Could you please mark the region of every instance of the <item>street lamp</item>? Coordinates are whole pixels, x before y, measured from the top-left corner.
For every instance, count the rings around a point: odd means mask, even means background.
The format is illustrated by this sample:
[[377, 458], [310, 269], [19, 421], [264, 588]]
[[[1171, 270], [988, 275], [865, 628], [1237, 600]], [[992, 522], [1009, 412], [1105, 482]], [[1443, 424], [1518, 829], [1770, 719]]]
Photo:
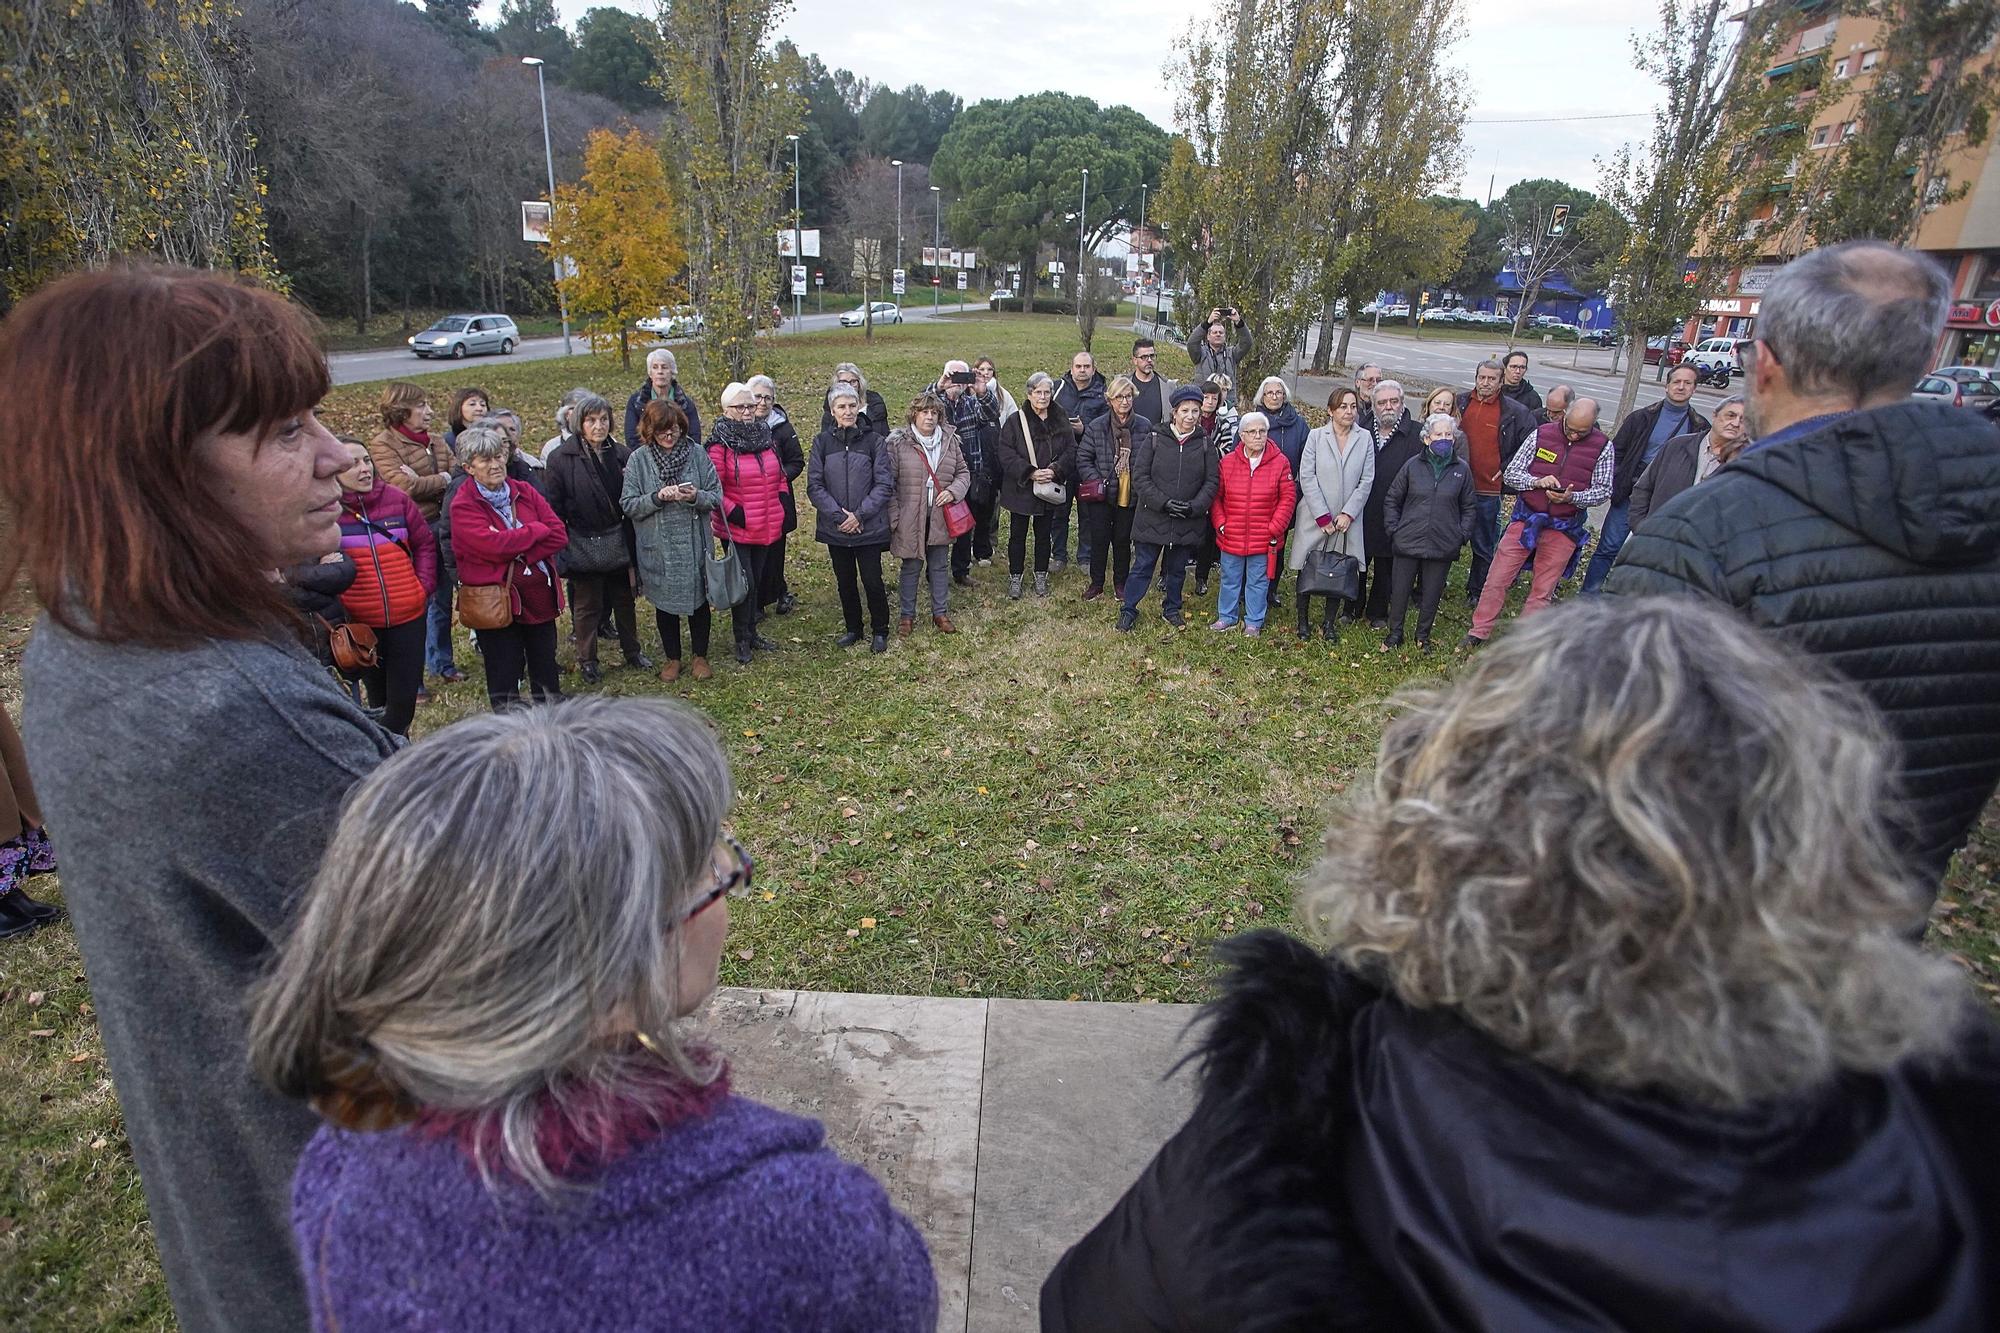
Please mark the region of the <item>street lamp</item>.
[[[802, 245], [802, 215], [800, 189], [799, 148], [800, 135], [789, 134], [785, 137], [792, 143], [794, 150], [794, 238], [793, 267], [802, 267], [804, 259]], [[795, 332], [802, 330], [802, 293], [795, 284], [790, 284], [788, 272], [788, 285], [793, 286], [795, 313]]]
[[903, 203], [902, 170], [905, 164], [902, 159], [894, 159], [891, 164], [897, 168], [897, 203], [895, 267], [900, 269], [903, 265], [901, 249], [903, 241]]
[[[935, 208], [934, 229], [934, 258], [937, 258], [936, 251], [941, 248], [941, 188], [931, 184], [929, 188], [934, 197]], [[934, 316], [938, 310], [940, 295], [939, 268], [934, 266], [932, 278], [934, 301]]]
[[[1142, 182], [1141, 190], [1142, 194], [1139, 224], [1134, 233], [1134, 256], [1139, 254], [1137, 245], [1143, 243], [1147, 193], [1148, 187]], [[1138, 279], [1143, 289], [1145, 274], [1142, 263], [1137, 268]], [[1135, 294], [1135, 312], [1138, 308], [1139, 303]]]
[[[554, 204], [555, 182], [547, 109], [545, 83], [542, 69], [543, 59], [535, 57], [522, 57], [521, 63], [535, 68], [540, 99], [549, 195], [552, 213]], [[556, 280], [566, 356], [572, 355], [571, 337], [565, 297], [561, 290], [562, 266], [561, 257], [552, 254], [552, 266]]]
[[1088, 194], [1088, 168], [1083, 168], [1082, 173], [1082, 195], [1079, 211], [1079, 250], [1077, 300], [1077, 311], [1080, 321], [1083, 314], [1083, 303], [1085, 299], [1087, 274], [1085, 259], [1087, 198]]

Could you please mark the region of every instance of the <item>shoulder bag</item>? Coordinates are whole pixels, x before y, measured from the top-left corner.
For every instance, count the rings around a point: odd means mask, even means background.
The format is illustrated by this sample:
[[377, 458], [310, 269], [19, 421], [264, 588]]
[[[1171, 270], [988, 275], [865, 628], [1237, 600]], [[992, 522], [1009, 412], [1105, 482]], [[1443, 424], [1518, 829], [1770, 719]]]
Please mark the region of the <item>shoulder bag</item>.
[[[968, 503], [962, 500], [954, 500], [943, 507], [943, 516], [948, 535], [954, 540], [976, 527], [976, 520]], [[947, 494], [946, 488], [941, 485], [921, 443], [912, 436], [906, 438], [929, 474], [932, 485], [940, 495]]]
[[[1053, 481], [1033, 483], [1032, 493], [1036, 499], [1053, 506], [1060, 506], [1067, 500], [1067, 492], [1061, 483]], [[1015, 415], [1023, 435], [1032, 469], [1040, 470], [1031, 433], [1023, 410]]]
[[749, 577], [732, 538], [728, 536], [726, 522], [722, 526], [720, 552], [712, 541], [708, 544], [704, 570], [708, 604], [715, 611], [729, 610], [749, 596], [751, 590]]
[[[612, 573], [629, 568], [630, 551], [625, 538], [623, 522], [613, 527], [590, 531], [573, 531], [563, 554], [564, 572], [571, 575]], [[619, 507], [606, 490], [595, 462], [585, 452], [582, 462], [600, 496], [616, 512]]]
[[330, 655], [337, 670], [346, 677], [357, 678], [365, 671], [375, 668], [379, 663], [377, 638], [371, 626], [352, 622], [333, 624], [324, 617], [315, 616], [325, 634]]
[[[1080, 478], [1077, 484], [1076, 497], [1079, 502], [1103, 503], [1108, 498], [1106, 481], [1101, 478]], [[1108, 424], [1106, 430], [1107, 442], [1111, 445], [1114, 458], [1116, 450], [1116, 438]]]
[[1339, 533], [1340, 551], [1332, 549], [1332, 535], [1323, 535], [1317, 548], [1309, 554], [1298, 576], [1298, 591], [1301, 595], [1318, 594], [1350, 601], [1358, 599], [1360, 591], [1361, 568], [1359, 558], [1346, 552], [1348, 533]]
[[459, 619], [467, 628], [475, 630], [495, 630], [509, 627], [513, 622], [511, 587], [514, 561], [510, 561], [503, 585], [459, 585], [456, 594], [456, 608]]

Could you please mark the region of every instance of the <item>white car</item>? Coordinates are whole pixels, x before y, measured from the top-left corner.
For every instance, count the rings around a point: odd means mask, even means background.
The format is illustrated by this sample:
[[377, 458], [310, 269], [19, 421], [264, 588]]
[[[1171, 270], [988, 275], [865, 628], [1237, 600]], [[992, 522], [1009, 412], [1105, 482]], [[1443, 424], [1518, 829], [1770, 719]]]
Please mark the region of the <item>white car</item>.
[[[885, 301], [872, 303], [873, 323], [900, 324], [904, 321], [897, 304]], [[843, 327], [860, 327], [867, 323], [871, 307], [863, 306], [840, 315], [839, 323]]]
[[661, 307], [658, 316], [637, 321], [636, 327], [642, 331], [653, 334], [663, 339], [695, 337], [705, 333], [705, 321], [700, 313], [688, 307], [673, 308]]
[[1702, 341], [1683, 357], [1683, 362], [1697, 366], [1704, 371], [1711, 371], [1719, 367], [1725, 367], [1734, 375], [1741, 375], [1743, 370], [1740, 351], [1749, 345], [1751, 340], [1725, 337], [1712, 337]]
[[1396, 303], [1382, 308], [1381, 313], [1384, 318], [1407, 318], [1411, 312], [1410, 306], [1406, 303]]
[[990, 294], [989, 301], [990, 306], [1003, 300], [1012, 299], [1017, 295], [1011, 288], [1001, 287], [993, 289]]

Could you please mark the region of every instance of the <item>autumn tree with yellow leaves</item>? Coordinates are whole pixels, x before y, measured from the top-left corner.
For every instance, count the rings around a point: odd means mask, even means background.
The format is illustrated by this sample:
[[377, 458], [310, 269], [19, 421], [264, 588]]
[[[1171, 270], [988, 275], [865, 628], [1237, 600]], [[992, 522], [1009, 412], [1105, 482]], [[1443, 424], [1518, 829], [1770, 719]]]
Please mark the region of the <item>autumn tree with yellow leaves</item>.
[[594, 130], [586, 140], [583, 175], [575, 184], [558, 186], [552, 212], [549, 248], [566, 263], [560, 289], [595, 350], [616, 343], [623, 364], [629, 367], [631, 335], [634, 323], [683, 298], [687, 254], [673, 189], [656, 141], [635, 127], [621, 135], [605, 130]]

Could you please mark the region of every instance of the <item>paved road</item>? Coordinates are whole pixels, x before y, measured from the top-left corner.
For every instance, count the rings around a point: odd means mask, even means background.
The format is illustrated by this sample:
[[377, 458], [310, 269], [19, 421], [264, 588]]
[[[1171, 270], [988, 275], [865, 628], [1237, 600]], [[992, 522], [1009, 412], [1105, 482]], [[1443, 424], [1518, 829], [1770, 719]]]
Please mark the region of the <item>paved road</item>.
[[[1490, 341], [1456, 340], [1443, 334], [1412, 337], [1374, 334], [1358, 327], [1350, 343], [1349, 364], [1371, 359], [1383, 365], [1392, 376], [1400, 371], [1427, 381], [1469, 386], [1477, 363], [1490, 357], [1497, 360], [1505, 349]], [[1597, 398], [1607, 420], [1613, 415], [1623, 382], [1623, 358], [1618, 376], [1611, 375], [1611, 350], [1536, 343], [1521, 344], [1530, 357], [1529, 380], [1544, 394], [1557, 383], [1571, 384], [1579, 394]], [[1664, 386], [1656, 379], [1657, 367], [1649, 365], [1642, 370], [1636, 406], [1643, 407], [1664, 397]], [[1707, 416], [1726, 394], [1706, 385], [1696, 391], [1695, 402]], [[1742, 381], [1737, 380], [1729, 392], [1740, 391]]]
[[[495, 356], [475, 357], [459, 362], [441, 359], [421, 359], [405, 348], [333, 353], [328, 358], [333, 384], [344, 384], [392, 378], [412, 378], [456, 371], [464, 374], [467, 368], [502, 360]], [[559, 336], [523, 339], [509, 360], [538, 360], [563, 356], [563, 339]], [[836, 309], [831, 307], [823, 314], [805, 313], [799, 332], [810, 332], [837, 327], [840, 312], [853, 308], [844, 303]], [[907, 322], [919, 322], [934, 318], [929, 303], [906, 305], [903, 312]], [[958, 310], [954, 301], [940, 306], [939, 314], [952, 314]], [[577, 336], [572, 343], [579, 355], [588, 349], [585, 341]], [[788, 318], [781, 334], [795, 332], [792, 321]], [[985, 305], [966, 305], [967, 312], [986, 310]]]

